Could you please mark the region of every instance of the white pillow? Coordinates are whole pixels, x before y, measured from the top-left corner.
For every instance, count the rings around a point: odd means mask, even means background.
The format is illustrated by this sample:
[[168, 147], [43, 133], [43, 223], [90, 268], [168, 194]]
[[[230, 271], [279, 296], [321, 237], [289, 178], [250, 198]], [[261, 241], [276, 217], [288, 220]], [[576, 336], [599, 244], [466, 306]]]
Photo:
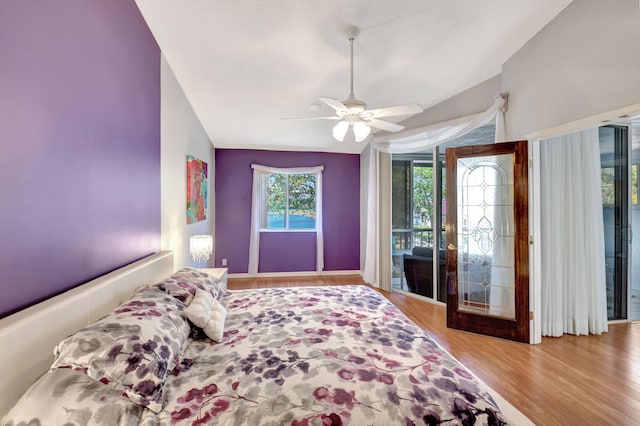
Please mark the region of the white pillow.
[[227, 310], [221, 305], [219, 301], [215, 299], [208, 293], [201, 290], [197, 290], [195, 295], [189, 306], [185, 309], [184, 313], [193, 324], [201, 328], [210, 339], [219, 343], [222, 339], [224, 331], [224, 324], [227, 314]]
[[198, 289], [195, 294], [191, 302], [184, 312], [188, 319], [196, 326], [202, 328], [207, 324], [212, 308], [214, 304], [212, 296], [206, 292]]

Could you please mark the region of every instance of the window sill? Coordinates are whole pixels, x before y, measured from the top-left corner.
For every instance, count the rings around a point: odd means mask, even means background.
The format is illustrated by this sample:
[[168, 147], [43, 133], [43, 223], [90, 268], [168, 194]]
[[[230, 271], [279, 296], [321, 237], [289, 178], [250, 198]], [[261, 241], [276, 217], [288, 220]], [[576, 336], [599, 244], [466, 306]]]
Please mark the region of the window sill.
[[261, 234], [262, 233], [313, 233], [317, 233], [317, 229], [260, 229]]

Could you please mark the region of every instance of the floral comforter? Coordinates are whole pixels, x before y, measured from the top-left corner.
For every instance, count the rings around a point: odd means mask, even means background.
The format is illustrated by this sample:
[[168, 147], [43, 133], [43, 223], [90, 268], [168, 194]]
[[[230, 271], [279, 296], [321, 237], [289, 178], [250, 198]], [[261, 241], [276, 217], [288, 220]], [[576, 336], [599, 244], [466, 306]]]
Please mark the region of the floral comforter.
[[167, 404], [157, 418], [167, 424], [283, 425], [454, 424], [504, 424], [495, 403], [464, 368], [379, 293], [365, 286], [339, 286], [341, 287], [287, 288], [229, 292], [222, 300], [229, 310], [223, 343], [215, 343], [208, 340], [192, 340], [183, 354], [181, 362], [168, 377], [165, 389]]
[[[228, 310], [223, 340], [218, 343], [191, 331], [191, 338], [180, 322], [188, 294], [180, 300], [147, 289], [139, 292], [124, 307], [135, 304], [136, 309], [118, 309], [110, 316], [69, 338], [67, 344], [79, 351], [92, 350], [102, 345], [111, 358], [122, 359], [128, 366], [117, 383], [105, 377], [104, 368], [94, 362], [86, 369], [65, 362], [53, 368], [34, 384], [5, 420], [7, 425], [56, 424], [81, 425], [293, 425], [501, 425], [506, 424], [494, 401], [463, 366], [454, 359], [380, 294], [366, 286], [351, 286], [266, 289], [212, 293]], [[121, 327], [136, 330], [125, 344], [119, 343], [117, 353], [99, 337], [90, 339], [86, 333], [105, 327], [114, 335], [119, 317], [143, 322]], [[168, 315], [171, 320], [161, 327], [143, 326], [152, 315]], [[130, 386], [137, 381], [154, 384], [152, 394], [135, 397], [135, 391], [144, 391], [138, 386]], [[171, 292], [170, 283], [157, 288], [170, 294], [183, 290], [177, 285]], [[134, 353], [138, 345], [144, 353], [139, 356]], [[71, 351], [62, 347], [61, 354]]]

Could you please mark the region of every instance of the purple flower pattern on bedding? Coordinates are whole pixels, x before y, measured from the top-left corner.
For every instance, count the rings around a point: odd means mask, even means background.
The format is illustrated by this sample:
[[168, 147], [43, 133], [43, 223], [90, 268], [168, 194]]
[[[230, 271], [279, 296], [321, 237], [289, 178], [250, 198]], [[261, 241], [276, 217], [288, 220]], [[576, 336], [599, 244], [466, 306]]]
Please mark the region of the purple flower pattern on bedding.
[[105, 317], [62, 341], [55, 349], [55, 359], [52, 368], [69, 368], [83, 372], [95, 380], [121, 391], [131, 400], [156, 412], [161, 410], [163, 401], [162, 396], [166, 376], [179, 362], [179, 357], [189, 334], [189, 325], [182, 315], [184, 304], [178, 300], [154, 288], [142, 288], [129, 300]]
[[218, 299], [222, 292], [218, 279], [203, 271], [193, 268], [182, 268], [163, 281], [152, 286], [178, 299], [188, 306], [195, 295], [196, 291], [200, 289], [210, 294], [214, 299]]
[[[38, 380], [8, 415], [6, 425], [37, 424], [154, 425], [293, 425], [506, 425], [494, 401], [468, 371], [376, 291], [364, 286], [342, 286], [232, 291], [221, 294], [220, 301], [228, 310], [225, 335], [219, 344], [201, 336], [188, 340], [185, 328], [171, 325], [183, 305], [179, 300], [148, 288], [141, 290], [112, 314], [67, 339], [56, 362], [69, 368], [53, 368]], [[129, 370], [121, 384], [105, 381], [106, 374], [86, 375], [101, 370], [90, 360], [98, 356], [119, 361], [122, 370]], [[157, 352], [165, 342], [169, 348], [168, 359], [176, 359], [180, 339], [186, 339], [180, 358], [163, 379], [155, 375], [163, 369], [143, 366], [153, 357], [166, 358]], [[129, 378], [154, 395], [145, 398], [164, 408], [157, 414], [139, 404]], [[140, 344], [141, 361], [132, 360], [132, 345]], [[127, 331], [129, 343], [116, 350], [114, 341], [122, 342]], [[144, 346], [149, 340], [158, 343]], [[168, 332], [171, 343], [165, 341]]]
[[92, 379], [83, 373], [69, 369], [59, 368], [51, 370], [40, 378], [23, 396], [20, 403], [9, 412], [5, 420], [7, 426], [54, 425], [130, 426], [134, 425], [143, 426], [157, 425], [157, 420], [152, 412], [122, 396], [122, 392], [112, 388]]
[[493, 399], [462, 366], [381, 295], [365, 286], [342, 286], [252, 290], [227, 293], [221, 300], [229, 311], [224, 339], [219, 344], [206, 339], [192, 341], [185, 350], [182, 360], [167, 378], [165, 389], [166, 407], [157, 417], [161, 422], [169, 424], [279, 424], [296, 425], [427, 424], [506, 425]]

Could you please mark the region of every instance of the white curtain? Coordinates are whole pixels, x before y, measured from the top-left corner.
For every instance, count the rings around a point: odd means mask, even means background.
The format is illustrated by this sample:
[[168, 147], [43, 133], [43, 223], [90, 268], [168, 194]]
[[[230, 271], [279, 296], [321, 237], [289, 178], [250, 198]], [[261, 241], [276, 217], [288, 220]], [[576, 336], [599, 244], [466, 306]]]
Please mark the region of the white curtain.
[[[378, 170], [377, 152], [368, 144], [361, 156], [365, 157], [362, 165], [364, 171], [363, 182], [365, 187], [365, 191], [363, 203], [365, 206], [365, 213], [364, 217], [366, 230], [363, 235], [364, 240], [363, 273], [363, 281], [378, 286], [376, 260], [378, 256], [377, 232], [378, 228], [378, 188], [377, 184]], [[376, 180], [371, 181], [372, 177]]]
[[322, 173], [324, 166], [292, 168], [278, 168], [265, 166], [256, 164], [252, 164], [253, 173], [252, 196], [251, 225], [249, 249], [249, 255], [248, 274], [257, 276], [259, 264], [259, 251], [260, 239], [261, 219], [266, 212], [263, 211], [266, 205], [265, 181], [269, 174], [316, 174], [316, 271], [321, 272], [324, 268], [323, 221], [322, 194], [323, 190], [322, 181]]
[[504, 141], [505, 135], [505, 125], [504, 114], [506, 110], [507, 95], [499, 95], [494, 101], [490, 108], [481, 113], [446, 122], [386, 135], [374, 137], [372, 144], [374, 148], [380, 151], [393, 154], [410, 153], [418, 152], [427, 150], [457, 138], [475, 129], [496, 121], [496, 142]]
[[601, 191], [599, 139], [598, 129], [596, 128], [543, 140], [540, 144], [541, 192], [541, 330], [543, 336], [559, 336], [564, 333], [575, 334], [599, 334], [607, 331], [607, 313], [604, 244], [604, 232]]
[[[393, 154], [418, 152], [430, 149], [459, 137], [475, 129], [496, 121], [496, 142], [504, 141], [506, 132], [504, 114], [506, 110], [508, 94], [498, 95], [490, 108], [481, 113], [446, 122], [381, 136], [375, 136], [367, 148], [368, 158], [364, 179], [366, 198], [366, 214], [365, 218], [366, 240], [364, 249], [363, 272], [363, 279], [367, 282], [378, 286], [377, 273], [379, 266], [379, 250], [377, 249], [380, 237], [378, 231], [383, 224], [379, 224], [379, 208], [387, 208], [392, 194], [380, 194], [378, 190], [379, 186], [379, 152]], [[389, 223], [389, 233], [392, 225]]]

